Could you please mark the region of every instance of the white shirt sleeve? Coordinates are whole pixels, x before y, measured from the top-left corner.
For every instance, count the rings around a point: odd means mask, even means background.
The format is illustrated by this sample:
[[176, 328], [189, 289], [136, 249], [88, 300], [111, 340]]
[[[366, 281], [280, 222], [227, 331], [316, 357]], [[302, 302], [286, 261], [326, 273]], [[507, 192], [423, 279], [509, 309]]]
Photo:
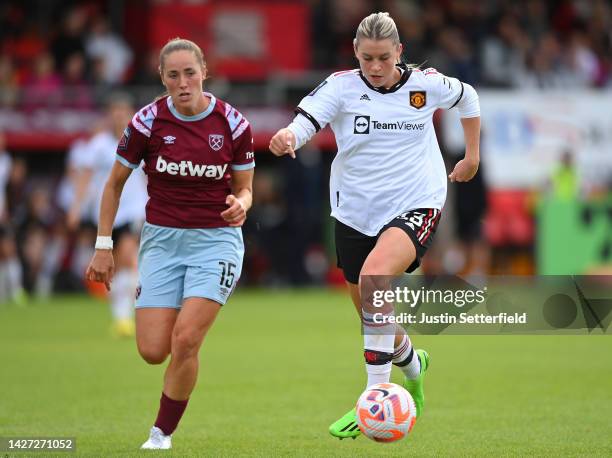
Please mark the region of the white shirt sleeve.
[[477, 117], [480, 116], [480, 109], [478, 95], [472, 86], [466, 83], [463, 83], [456, 78], [449, 77], [437, 72], [435, 69], [427, 69], [423, 72], [430, 79], [435, 91], [438, 95], [438, 107], [448, 109], [457, 107], [461, 118]]
[[463, 97], [459, 101], [456, 106], [459, 112], [461, 118], [480, 117], [480, 110], [479, 99], [478, 95], [473, 87], [467, 83], [463, 83], [464, 89]]
[[307, 117], [300, 113], [298, 113], [294, 119], [288, 127], [288, 129], [292, 131], [296, 139], [296, 144], [294, 149], [299, 149], [315, 135], [317, 131], [314, 125]]
[[302, 146], [317, 132], [323, 128], [334, 119], [340, 110], [341, 102], [341, 95], [340, 80], [336, 76], [331, 75], [306, 96], [302, 100], [299, 104], [296, 110], [297, 115], [293, 121], [288, 127], [293, 132], [296, 137], [296, 149]]

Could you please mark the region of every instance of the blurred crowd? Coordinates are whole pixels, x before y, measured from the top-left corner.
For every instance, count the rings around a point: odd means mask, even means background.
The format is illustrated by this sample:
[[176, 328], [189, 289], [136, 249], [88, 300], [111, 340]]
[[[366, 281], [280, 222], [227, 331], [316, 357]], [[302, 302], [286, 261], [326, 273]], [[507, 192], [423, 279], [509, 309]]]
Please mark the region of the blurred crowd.
[[[352, 42], [357, 24], [366, 15], [375, 10], [389, 11], [397, 22], [404, 45], [404, 60], [433, 67], [474, 85], [509, 88], [609, 87], [612, 83], [612, 2], [608, 0], [493, 0], [484, 2], [477, 0], [310, 0], [312, 45], [310, 58], [313, 68], [323, 70], [355, 67]], [[26, 109], [41, 106], [62, 106], [88, 108], [99, 102], [108, 89], [120, 85], [159, 85], [156, 71], [156, 50], [136, 56], [116, 22], [108, 13], [109, 2], [91, 0], [80, 2], [43, 2], [26, 0], [3, 2], [0, 8], [0, 90], [2, 104]], [[57, 6], [44, 21], [39, 14], [30, 13], [45, 4]]]
[[373, 2], [384, 11], [388, 11], [396, 20], [404, 47], [404, 57], [407, 61], [432, 67], [474, 85], [507, 88], [539, 88], [602, 87], [611, 85], [612, 57], [612, 3], [608, 0], [489, 0], [449, 0], [427, 1], [394, 0], [375, 2], [364, 0], [336, 0], [314, 2], [314, 61], [320, 67], [349, 67], [354, 65], [352, 39], [359, 20], [373, 10]]
[[[371, 11], [389, 11], [398, 24], [407, 62], [435, 68], [478, 87], [536, 89], [612, 88], [612, 1], [608, 0], [428, 0], [308, 0], [311, 18], [311, 69], [323, 72], [356, 66], [351, 45], [358, 22]], [[77, 1], [73, 2], [24, 0], [1, 2], [0, 11], [0, 107], [31, 111], [41, 107], [85, 109], [102, 109], [109, 93], [126, 87], [133, 96], [139, 87], [153, 87], [152, 95], [161, 92], [157, 68], [157, 49], [138, 54], [123, 32], [119, 13], [109, 14], [110, 1]], [[51, 161], [29, 152], [9, 154], [0, 131], [0, 299], [22, 300], [25, 291], [44, 296], [54, 291], [82, 288], [82, 273], [89, 258], [95, 229], [89, 226], [76, 229], [67, 220], [74, 153], [79, 148], [86, 150], [90, 138], [77, 139], [65, 156], [55, 155]], [[332, 155], [313, 149], [304, 151], [292, 164], [274, 162], [264, 154], [259, 154], [255, 185], [255, 205], [245, 228], [247, 252], [244, 282], [273, 285], [341, 282], [331, 249], [326, 184]], [[480, 175], [471, 185], [452, 190], [447, 203], [455, 225], [442, 228], [439, 238], [457, 240], [457, 244], [433, 249], [424, 268], [435, 272], [490, 271], [490, 255], [480, 223], [487, 210], [486, 188]], [[533, 241], [533, 228], [527, 228], [519, 245], [528, 248]], [[254, 91], [253, 105], [266, 106], [265, 91]], [[226, 89], [230, 94], [243, 83], [228, 80]], [[449, 152], [449, 168], [461, 152]], [[92, 136], [105, 126], [92, 126]]]

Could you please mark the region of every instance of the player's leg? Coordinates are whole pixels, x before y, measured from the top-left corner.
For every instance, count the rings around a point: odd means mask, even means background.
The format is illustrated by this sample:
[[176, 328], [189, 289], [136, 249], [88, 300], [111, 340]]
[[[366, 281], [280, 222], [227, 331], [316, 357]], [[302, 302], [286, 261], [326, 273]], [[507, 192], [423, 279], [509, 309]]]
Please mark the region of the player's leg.
[[171, 338], [171, 359], [165, 373], [163, 389], [160, 401], [160, 406], [154, 428], [158, 428], [168, 439], [176, 429], [181, 418], [187, 406], [189, 398], [196, 384], [199, 366], [199, 351], [205, 336], [212, 325], [220, 309], [220, 304], [209, 299], [192, 297], [186, 299], [176, 321]]
[[180, 236], [181, 243], [176, 252], [186, 266], [181, 294], [184, 300], [172, 333], [171, 346], [171, 359], [165, 374], [163, 391], [161, 396], [160, 407], [155, 425], [152, 429], [150, 440], [170, 444], [170, 436], [176, 428], [187, 406], [189, 397], [196, 384], [199, 365], [198, 353], [207, 332], [212, 325], [219, 311], [231, 294], [241, 274], [244, 246], [240, 229], [227, 227], [201, 230], [184, 229]]
[[[179, 308], [169, 307], [138, 307], [136, 310], [136, 339], [139, 352], [142, 358], [149, 364], [159, 364], [163, 363], [171, 352], [172, 335], [175, 323], [179, 312]], [[167, 449], [171, 448], [171, 435], [165, 435], [161, 429], [156, 426], [152, 426], [148, 440], [143, 444], [141, 448], [148, 449]]]
[[[384, 227], [378, 240], [377, 245], [368, 258], [362, 270], [362, 275], [371, 275], [375, 272], [380, 272], [386, 275], [398, 275], [404, 272], [412, 272], [419, 266], [420, 260], [432, 242], [440, 217], [440, 211], [436, 209], [417, 209], [399, 216]], [[400, 326], [396, 326], [392, 362], [401, 369], [405, 376], [404, 386], [411, 394], [415, 401], [418, 417], [422, 412], [424, 404], [423, 379], [429, 364], [429, 356], [426, 351], [414, 348], [409, 337]]]
[[123, 337], [133, 335], [134, 330], [133, 315], [133, 311], [136, 289], [138, 285], [137, 260], [138, 244], [138, 237], [126, 228], [117, 232], [116, 241], [116, 247], [114, 253], [116, 271], [109, 296], [110, 300], [111, 312], [113, 320], [113, 332], [118, 336]]
[[[381, 234], [374, 248], [367, 257], [361, 270], [360, 285], [361, 298], [371, 296], [374, 290], [388, 290], [392, 276], [400, 275], [416, 260], [416, 250], [412, 241], [404, 231], [395, 227], [390, 227]], [[385, 383], [389, 382], [392, 366], [392, 362], [397, 334], [398, 339], [404, 339], [405, 333], [402, 328], [391, 324], [380, 326], [373, 322], [372, 317], [374, 313], [393, 313], [393, 306], [380, 308], [373, 310], [370, 304], [362, 303], [363, 310], [364, 340], [364, 351], [368, 376], [367, 386], [379, 383]]]
[[173, 329], [180, 309], [167, 307], [140, 307], [136, 309], [136, 337], [137, 347], [140, 355], [147, 363], [156, 365], [164, 362], [171, 352], [171, 342]]
[[177, 400], [184, 400], [188, 399], [195, 385], [198, 369], [198, 355], [201, 345], [206, 334], [212, 325], [221, 307], [217, 302], [208, 299], [192, 297], [186, 299], [176, 321], [172, 335], [171, 350], [171, 359], [164, 377], [164, 392], [169, 398]]
[[[138, 261], [139, 284], [136, 290], [136, 339], [139, 351], [144, 360], [151, 364], [162, 364], [172, 352], [172, 335], [183, 299], [185, 276], [187, 269], [181, 256], [177, 254], [181, 241], [181, 230], [145, 224], [142, 231]], [[150, 431], [149, 439], [140, 447], [147, 449], [171, 449], [171, 436], [164, 434], [160, 428], [153, 426]]]
[[22, 267], [17, 254], [17, 250], [14, 238], [11, 233], [0, 225], [0, 278], [0, 302], [2, 302], [2, 294], [6, 293], [6, 298], [20, 305], [25, 304], [27, 300], [26, 294], [23, 288], [23, 276]]
[[[338, 267], [342, 269], [351, 299], [356, 310], [360, 318], [362, 309], [359, 288], [359, 273], [369, 253], [376, 244], [376, 238], [367, 236], [345, 225], [338, 221], [335, 221], [335, 241], [338, 263]], [[355, 409], [353, 408], [329, 426], [329, 431], [332, 435], [341, 439], [350, 437], [355, 438], [361, 433], [356, 422]]]

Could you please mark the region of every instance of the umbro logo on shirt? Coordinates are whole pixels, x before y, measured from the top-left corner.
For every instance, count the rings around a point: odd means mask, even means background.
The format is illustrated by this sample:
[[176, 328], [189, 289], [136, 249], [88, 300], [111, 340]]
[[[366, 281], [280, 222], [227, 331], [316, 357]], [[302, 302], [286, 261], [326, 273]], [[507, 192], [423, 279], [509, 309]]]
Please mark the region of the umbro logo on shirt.
[[365, 100], [369, 101], [371, 100], [367, 94], [363, 94], [360, 98], [359, 100]]
[[163, 137], [165, 144], [174, 144], [176, 137], [169, 135], [164, 137]]

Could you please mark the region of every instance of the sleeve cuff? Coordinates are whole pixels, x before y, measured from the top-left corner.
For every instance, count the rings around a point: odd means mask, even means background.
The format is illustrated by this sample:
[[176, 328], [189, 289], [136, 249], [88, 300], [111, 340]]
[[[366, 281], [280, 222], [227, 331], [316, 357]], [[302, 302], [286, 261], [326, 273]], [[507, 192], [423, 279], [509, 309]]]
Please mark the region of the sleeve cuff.
[[131, 169], [135, 169], [138, 168], [139, 164], [133, 164], [128, 161], [124, 158], [118, 154], [116, 154], [116, 160], [120, 162], [123, 165]]
[[255, 160], [251, 162], [246, 164], [232, 164], [231, 166], [232, 170], [239, 171], [249, 170], [255, 168]]

